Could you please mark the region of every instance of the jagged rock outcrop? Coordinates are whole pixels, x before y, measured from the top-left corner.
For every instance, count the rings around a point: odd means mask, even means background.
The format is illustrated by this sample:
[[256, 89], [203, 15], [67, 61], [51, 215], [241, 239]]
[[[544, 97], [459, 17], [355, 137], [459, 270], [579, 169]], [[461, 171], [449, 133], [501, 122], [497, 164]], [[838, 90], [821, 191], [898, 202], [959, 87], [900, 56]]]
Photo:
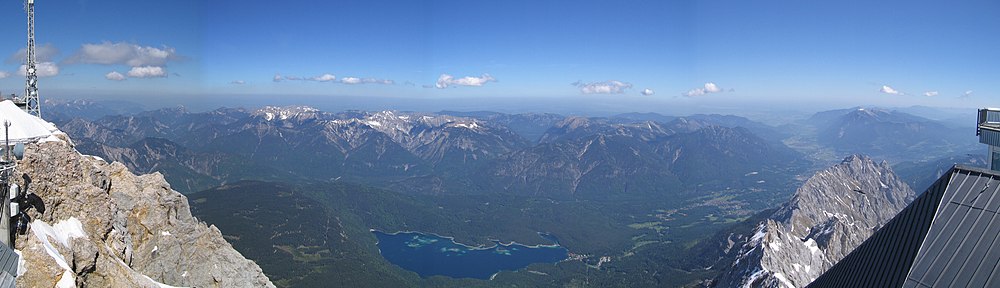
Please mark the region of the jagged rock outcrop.
[[865, 156], [848, 156], [842, 163], [817, 173], [806, 181], [796, 192], [792, 198], [767, 219], [759, 223], [755, 230], [736, 242], [739, 248], [735, 260], [727, 270], [714, 281], [714, 287], [804, 287], [850, 252], [913, 200], [915, 194], [906, 183], [896, 176], [886, 162], [877, 163]]
[[120, 163], [108, 163], [96, 157], [81, 155], [68, 141], [28, 144], [24, 159], [19, 162], [18, 175], [27, 175], [18, 182], [43, 198], [46, 208], [44, 213], [31, 212], [34, 219], [27, 234], [16, 236], [16, 247], [23, 258], [17, 284], [22, 287], [82, 286], [97, 287], [157, 287], [163, 284], [179, 286], [212, 287], [274, 287], [256, 263], [245, 258], [224, 240], [218, 228], [199, 221], [191, 215], [186, 197], [172, 189], [159, 173], [136, 176]]

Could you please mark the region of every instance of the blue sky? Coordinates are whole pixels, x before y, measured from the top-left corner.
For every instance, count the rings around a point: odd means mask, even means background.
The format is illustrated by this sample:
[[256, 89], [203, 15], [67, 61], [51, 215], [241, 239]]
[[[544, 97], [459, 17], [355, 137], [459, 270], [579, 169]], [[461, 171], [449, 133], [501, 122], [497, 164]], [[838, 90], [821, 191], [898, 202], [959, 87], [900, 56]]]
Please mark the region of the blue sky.
[[[333, 102], [340, 97], [355, 99], [454, 99], [470, 102], [562, 103], [601, 103], [625, 110], [656, 110], [649, 107], [760, 104], [884, 105], [889, 106], [925, 105], [954, 107], [999, 106], [1000, 59], [1000, 5], [994, 1], [428, 1], [39, 1], [36, 5], [37, 41], [54, 71], [40, 81], [42, 97], [100, 97], [116, 95], [140, 102], [153, 98], [245, 99], [275, 99], [287, 94]], [[0, 6], [0, 35], [8, 35], [0, 47], [7, 60], [0, 68], [8, 76], [0, 80], [0, 90], [7, 94], [24, 89], [15, 54], [24, 44], [24, 13], [19, 2]]]

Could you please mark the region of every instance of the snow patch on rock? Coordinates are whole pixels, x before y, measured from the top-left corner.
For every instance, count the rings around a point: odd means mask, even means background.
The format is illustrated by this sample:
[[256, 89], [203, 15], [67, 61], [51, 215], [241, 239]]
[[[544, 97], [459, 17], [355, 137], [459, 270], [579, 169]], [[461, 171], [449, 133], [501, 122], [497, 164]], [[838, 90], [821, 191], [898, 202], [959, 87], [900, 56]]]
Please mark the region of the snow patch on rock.
[[56, 287], [63, 288], [72, 288], [76, 287], [76, 283], [75, 285], [76, 280], [74, 275], [73, 274], [70, 270], [65, 270], [56, 284]]
[[797, 286], [794, 286], [787, 278], [786, 279], [782, 273], [779, 272], [774, 274], [774, 277], [778, 279], [785, 287], [791, 288], [795, 288]]
[[27, 267], [25, 259], [21, 251], [17, 249], [14, 249], [15, 254], [19, 255], [18, 256], [17, 276], [21, 276], [22, 275], [27, 271]]
[[56, 262], [60, 267], [69, 270], [71, 269], [64, 256], [53, 246], [49, 240], [50, 237], [67, 248], [71, 248], [69, 240], [74, 238], [87, 237], [83, 231], [82, 224], [79, 220], [74, 217], [70, 217], [69, 219], [59, 222], [55, 225], [51, 226], [47, 223], [41, 220], [36, 219], [31, 224], [31, 228], [33, 235], [41, 241], [45, 250]]
[[809, 249], [812, 254], [815, 254], [819, 252], [821, 250], [820, 249], [817, 245], [814, 239], [810, 238], [804, 242], [804, 245]]
[[160, 288], [179, 288], [182, 286], [173, 286], [165, 284], [159, 282], [154, 280], [148, 276], [144, 275], [142, 275], [143, 277], [159, 287]]

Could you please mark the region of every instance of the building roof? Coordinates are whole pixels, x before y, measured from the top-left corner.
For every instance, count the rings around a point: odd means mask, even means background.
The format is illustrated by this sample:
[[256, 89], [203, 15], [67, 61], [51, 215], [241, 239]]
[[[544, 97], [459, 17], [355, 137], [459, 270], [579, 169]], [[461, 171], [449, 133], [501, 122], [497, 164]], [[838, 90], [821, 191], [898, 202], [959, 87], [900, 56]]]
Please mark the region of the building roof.
[[5, 245], [0, 245], [0, 288], [11, 288], [15, 287], [19, 256], [10, 248]]
[[960, 165], [956, 165], [941, 177], [918, 198], [847, 256], [814, 281], [808, 287], [1000, 287], [1000, 232], [1000, 173], [993, 171]]
[[[19, 143], [34, 142], [48, 138], [57, 133], [62, 133], [52, 124], [24, 111], [9, 100], [0, 101], [0, 142], [4, 141], [5, 134], [9, 135], [11, 143]], [[5, 121], [12, 123], [8, 131], [2, 126]]]

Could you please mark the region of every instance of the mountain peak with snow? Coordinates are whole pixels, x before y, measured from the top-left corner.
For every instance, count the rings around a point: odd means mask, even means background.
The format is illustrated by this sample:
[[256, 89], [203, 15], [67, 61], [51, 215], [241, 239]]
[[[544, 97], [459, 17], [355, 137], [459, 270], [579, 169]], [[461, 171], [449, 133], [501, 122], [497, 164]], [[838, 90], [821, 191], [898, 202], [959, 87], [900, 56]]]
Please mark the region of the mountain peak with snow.
[[308, 118], [314, 118], [320, 110], [309, 106], [299, 105], [295, 106], [266, 106], [253, 112], [252, 115], [261, 117], [268, 121], [279, 120], [285, 120], [295, 118], [301, 119]]
[[798, 188], [792, 198], [766, 219], [762, 221], [739, 248], [735, 262], [715, 282], [715, 287], [804, 287], [848, 254], [913, 200], [916, 194], [892, 170], [886, 161], [877, 162], [866, 156], [852, 155], [847, 157], [839, 164], [816, 173]]

